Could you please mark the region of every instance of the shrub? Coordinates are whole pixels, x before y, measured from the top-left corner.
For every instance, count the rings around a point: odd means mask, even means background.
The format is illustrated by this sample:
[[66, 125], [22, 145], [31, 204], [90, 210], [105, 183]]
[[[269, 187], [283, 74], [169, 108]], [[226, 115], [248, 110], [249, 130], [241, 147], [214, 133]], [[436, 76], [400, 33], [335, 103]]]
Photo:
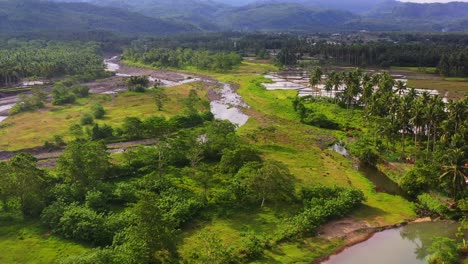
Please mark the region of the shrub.
[[71, 92], [77, 96], [79, 98], [84, 98], [89, 96], [89, 87], [80, 85], [75, 85], [71, 87]]
[[106, 112], [104, 108], [100, 103], [97, 103], [92, 106], [92, 110], [93, 116], [97, 119], [102, 119], [104, 116]]
[[310, 112], [312, 113], [307, 114], [307, 116], [301, 121], [305, 124], [322, 128], [329, 129], [339, 129], [339, 124], [335, 123], [335, 122], [327, 118], [324, 114], [320, 113]]
[[74, 103], [76, 100], [76, 95], [71, 92], [71, 90], [66, 87], [62, 85], [55, 85], [52, 91], [53, 101], [52, 99], [52, 104], [57, 105], [61, 105]]
[[449, 208], [440, 200], [434, 195], [432, 195], [428, 193], [423, 193], [425, 194], [422, 194], [417, 197], [419, 202], [422, 207], [441, 216], [446, 216], [449, 212]]
[[428, 264], [454, 264], [459, 263], [459, 253], [456, 240], [451, 239], [442, 237], [434, 238], [434, 241], [430, 247], [428, 252], [432, 253], [429, 259]]
[[87, 113], [82, 116], [80, 121], [81, 125], [92, 125], [94, 123], [94, 119], [92, 115], [88, 113]]

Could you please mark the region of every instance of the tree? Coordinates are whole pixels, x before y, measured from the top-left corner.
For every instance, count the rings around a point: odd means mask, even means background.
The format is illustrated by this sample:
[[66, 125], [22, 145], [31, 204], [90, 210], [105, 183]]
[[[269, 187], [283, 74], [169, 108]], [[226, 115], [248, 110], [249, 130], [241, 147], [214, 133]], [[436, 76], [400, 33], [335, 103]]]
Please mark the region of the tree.
[[3, 210], [8, 211], [9, 209], [9, 201], [12, 196], [13, 191], [13, 183], [12, 179], [11, 168], [8, 163], [4, 162], [0, 162], [0, 199], [2, 207]]
[[148, 77], [146, 76], [132, 76], [128, 78], [126, 82], [129, 90], [132, 91], [140, 92], [144, 92], [149, 85], [150, 82]]
[[92, 106], [92, 110], [93, 116], [97, 119], [102, 119], [104, 116], [106, 112], [104, 108], [101, 103], [97, 103]]
[[166, 96], [164, 92], [161, 88], [157, 88], [155, 87], [153, 91], [153, 97], [155, 101], [156, 105], [158, 109], [158, 111], [162, 111], [162, 109], [166, 100], [168, 99], [167, 94]]
[[9, 163], [10, 167], [10, 173], [5, 176], [10, 180], [11, 191], [14, 198], [18, 199], [21, 211], [27, 216], [37, 216], [42, 210], [44, 203], [43, 195], [45, 194], [43, 188], [45, 183], [44, 172], [37, 168], [37, 159], [30, 154], [20, 153], [12, 158]]
[[446, 154], [444, 158], [444, 164], [442, 167], [442, 173], [440, 176], [441, 181], [442, 180], [449, 177], [453, 190], [453, 194], [456, 196], [462, 193], [465, 189], [466, 183], [464, 178], [468, 176], [467, 172], [468, 168], [464, 166], [466, 160], [464, 151], [458, 148], [456, 149], [448, 149]]
[[80, 124], [83, 126], [88, 125], [92, 125], [94, 123], [94, 119], [92, 115], [90, 113], [86, 113], [84, 114], [83, 114], [80, 120]]
[[106, 146], [102, 142], [84, 141], [77, 140], [68, 144], [68, 145], [63, 153], [59, 158], [57, 162], [58, 164], [57, 170], [67, 183], [76, 184], [82, 196], [97, 182], [104, 178], [110, 166], [109, 157]]
[[63, 85], [59, 84], [53, 87], [52, 93], [53, 101], [52, 99], [52, 104], [57, 105], [70, 104], [75, 102], [76, 100], [76, 95], [71, 92], [70, 89]]
[[267, 200], [289, 200], [294, 194], [293, 178], [288, 169], [285, 165], [276, 161], [268, 160], [263, 163], [264, 164], [252, 163], [250, 166], [258, 167], [249, 175], [247, 175], [247, 181], [248, 187], [257, 199], [261, 200], [261, 206], [262, 208]]
[[[159, 199], [157, 195], [150, 193], [144, 193], [140, 200], [132, 207], [131, 211], [135, 217], [135, 218], [131, 226], [125, 230], [124, 236], [119, 246], [128, 247], [134, 247], [130, 245], [140, 245], [138, 247], [147, 248], [142, 252], [147, 256], [140, 256], [144, 259], [148, 259], [151, 262], [156, 261], [155, 256], [162, 256], [167, 255], [172, 256], [176, 256], [175, 233], [175, 226], [173, 221], [171, 221], [164, 216], [164, 212], [158, 207]], [[134, 255], [141, 252], [133, 252]]]

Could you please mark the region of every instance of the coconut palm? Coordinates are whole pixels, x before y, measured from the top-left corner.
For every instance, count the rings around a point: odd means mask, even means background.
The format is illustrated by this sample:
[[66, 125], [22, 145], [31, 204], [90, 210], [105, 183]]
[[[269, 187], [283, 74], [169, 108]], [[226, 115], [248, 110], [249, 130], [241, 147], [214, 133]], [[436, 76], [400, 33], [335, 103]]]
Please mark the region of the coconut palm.
[[465, 177], [467, 177], [467, 167], [465, 167], [465, 163], [466, 159], [465, 156], [465, 152], [459, 148], [454, 149], [448, 149], [447, 153], [444, 157], [444, 164], [442, 167], [442, 172], [443, 172], [440, 176], [440, 181], [446, 178], [450, 179], [453, 190], [453, 195], [457, 195], [465, 190], [466, 184]]
[[403, 93], [407, 90], [406, 83], [400, 80], [399, 79], [396, 83], [396, 88], [395, 92], [400, 96], [402, 96]]

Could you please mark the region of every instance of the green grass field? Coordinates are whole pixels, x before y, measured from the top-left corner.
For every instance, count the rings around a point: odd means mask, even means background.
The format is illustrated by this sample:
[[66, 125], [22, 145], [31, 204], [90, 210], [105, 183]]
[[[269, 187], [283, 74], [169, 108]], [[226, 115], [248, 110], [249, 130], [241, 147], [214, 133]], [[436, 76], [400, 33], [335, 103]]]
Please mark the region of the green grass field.
[[[43, 109], [33, 112], [28, 112], [22, 113], [12, 116], [5, 120], [0, 129], [0, 150], [15, 150], [29, 148], [43, 145], [45, 141], [52, 139], [53, 135], [59, 135], [68, 140], [68, 130], [71, 125], [80, 122], [80, 117], [84, 114], [90, 112], [92, 105], [98, 102], [102, 104], [106, 111], [104, 119], [95, 121], [98, 123], [104, 123], [109, 124], [115, 127], [121, 125], [123, 121], [126, 117], [134, 117], [145, 118], [154, 115], [164, 116], [168, 118], [173, 116], [179, 114], [184, 107], [183, 101], [192, 89], [197, 89], [199, 97], [205, 98], [206, 91], [200, 88], [200, 83], [193, 83], [167, 89], [164, 89], [168, 99], [161, 112], [157, 110], [155, 102], [150, 91], [145, 93], [127, 92], [119, 94], [114, 97], [109, 95], [92, 95], [88, 98], [80, 99], [74, 104], [59, 106], [54, 106], [49, 104]], [[201, 103], [197, 108], [207, 110]]]
[[45, 229], [40, 227], [38, 223], [18, 219], [12, 220], [8, 218], [3, 219], [1, 215], [2, 219], [0, 219], [0, 263], [11, 264], [19, 263], [24, 264], [41, 264], [52, 263], [73, 255], [81, 254], [90, 249], [85, 246], [81, 245], [58, 238], [52, 235]]

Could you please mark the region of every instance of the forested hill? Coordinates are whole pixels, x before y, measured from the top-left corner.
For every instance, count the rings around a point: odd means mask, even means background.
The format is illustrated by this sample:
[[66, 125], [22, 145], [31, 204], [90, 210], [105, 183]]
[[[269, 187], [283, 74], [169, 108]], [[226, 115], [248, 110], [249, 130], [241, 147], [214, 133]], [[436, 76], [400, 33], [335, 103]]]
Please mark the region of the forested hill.
[[340, 28], [348, 21], [358, 17], [350, 12], [335, 10], [323, 9], [317, 9], [293, 3], [287, 3], [269, 4], [265, 4], [255, 4], [228, 10], [221, 12], [218, 16], [218, 22], [226, 28], [231, 28], [245, 30], [283, 30], [322, 31], [326, 31]]
[[0, 3], [0, 33], [36, 32], [41, 31], [78, 31], [103, 30], [129, 34], [171, 34], [185, 32], [196, 31], [195, 26], [160, 19], [147, 17], [140, 14], [120, 9], [109, 7], [99, 7], [85, 3], [59, 3], [31, 0], [2, 0]]

